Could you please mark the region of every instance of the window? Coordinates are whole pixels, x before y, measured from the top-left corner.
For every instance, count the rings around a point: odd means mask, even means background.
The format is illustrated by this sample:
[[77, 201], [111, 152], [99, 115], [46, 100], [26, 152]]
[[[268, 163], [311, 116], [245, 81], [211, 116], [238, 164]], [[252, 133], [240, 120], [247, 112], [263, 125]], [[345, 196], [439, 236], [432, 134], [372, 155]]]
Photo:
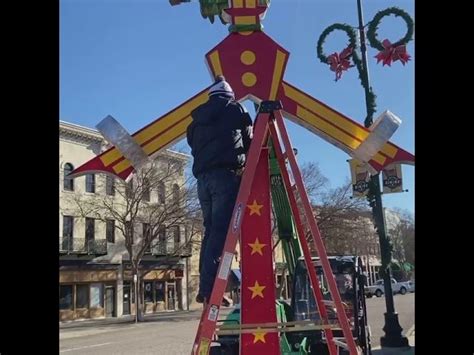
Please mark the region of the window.
[[75, 169], [71, 163], [66, 163], [64, 166], [64, 181], [63, 186], [64, 190], [69, 191], [74, 191], [74, 179], [73, 179], [67, 176]]
[[77, 286], [76, 284], [76, 308], [89, 308], [89, 286], [88, 284], [82, 285], [78, 284]]
[[61, 249], [67, 251], [69, 251], [73, 249], [73, 245], [72, 241], [73, 235], [74, 217], [72, 216], [63, 216], [63, 235]]
[[155, 283], [156, 301], [157, 302], [164, 302], [165, 300], [165, 282], [160, 281], [156, 281]]
[[173, 199], [175, 203], [179, 203], [180, 197], [180, 189], [178, 185], [176, 184], [174, 184], [173, 187]]
[[154, 302], [153, 297], [153, 282], [144, 282], [144, 298], [145, 302]]
[[72, 310], [73, 308], [73, 286], [71, 285], [60, 285], [59, 298], [59, 308], [62, 310]]
[[130, 221], [126, 221], [125, 224], [125, 238], [130, 238], [131, 243], [133, 244], [134, 242], [134, 231], [132, 223]]
[[174, 238], [174, 241], [175, 245], [179, 245], [180, 243], [181, 236], [180, 235], [180, 227], [178, 226], [174, 226], [173, 234]]
[[158, 231], [158, 249], [159, 253], [164, 254], [166, 254], [167, 248], [166, 234], [166, 230], [164, 225], [160, 225]]
[[187, 241], [189, 240], [189, 226], [187, 225], [185, 225], [184, 230], [184, 240]]
[[94, 240], [95, 238], [95, 219], [86, 217], [85, 222], [85, 237], [87, 241]]
[[165, 191], [165, 186], [164, 182], [160, 182], [158, 186], [158, 199], [160, 204], [164, 204], [165, 202], [165, 195], [166, 189]]
[[[144, 242], [145, 243], [147, 243], [148, 242], [150, 238], [151, 232], [150, 224], [148, 223], [143, 223], [142, 226], [142, 234]], [[146, 252], [150, 252], [151, 250], [151, 243], [150, 243], [145, 250]]]
[[95, 193], [95, 174], [87, 174], [86, 177], [86, 192], [93, 193]]
[[111, 176], [107, 175], [106, 176], [106, 195], [113, 196], [115, 195], [115, 178]]
[[114, 243], [115, 243], [115, 220], [109, 219], [107, 220], [106, 221], [106, 236], [107, 242]]
[[102, 283], [95, 283], [90, 285], [90, 307], [99, 307], [103, 308], [104, 306], [103, 285]]
[[150, 183], [148, 179], [144, 179], [143, 182], [143, 200], [146, 201], [150, 201]]
[[161, 225], [159, 228], [159, 241], [162, 242], [166, 242], [166, 231], [165, 226]]
[[131, 180], [127, 183], [126, 188], [126, 198], [130, 198], [129, 199], [133, 197], [133, 180]]
[[63, 238], [72, 238], [73, 236], [74, 217], [72, 216], [63, 216]]

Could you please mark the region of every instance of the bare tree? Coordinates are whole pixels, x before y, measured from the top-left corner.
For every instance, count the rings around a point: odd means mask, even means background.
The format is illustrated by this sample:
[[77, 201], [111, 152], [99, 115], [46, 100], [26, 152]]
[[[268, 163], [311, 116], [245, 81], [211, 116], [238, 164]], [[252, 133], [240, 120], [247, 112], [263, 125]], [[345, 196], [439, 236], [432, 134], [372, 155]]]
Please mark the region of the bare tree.
[[[346, 181], [342, 186], [329, 190], [327, 186], [328, 180], [321, 172], [318, 165], [313, 163], [308, 163], [303, 166], [302, 173], [306, 189], [313, 205], [318, 224], [322, 238], [329, 253], [340, 254], [345, 254], [349, 253], [356, 254], [364, 253], [369, 254], [369, 251], [376, 242], [376, 236], [368, 209], [366, 201], [363, 199], [352, 198], [352, 186], [350, 181]], [[311, 240], [311, 234], [306, 220], [303, 219], [305, 227], [307, 240]]]
[[396, 208], [392, 210], [398, 216], [396, 223], [388, 231], [391, 240], [393, 257], [398, 261], [401, 277], [406, 278], [408, 277], [409, 271], [405, 269], [406, 263], [413, 265], [415, 264], [415, 257], [414, 253], [415, 245], [414, 241], [415, 237], [415, 225], [413, 216], [409, 211]]
[[[137, 275], [138, 291], [135, 298], [136, 316], [138, 320], [142, 318], [143, 310], [141, 296], [141, 281], [147, 270], [140, 270], [140, 263], [145, 253], [154, 252], [167, 258], [175, 257], [183, 254], [183, 250], [189, 249], [196, 240], [201, 231], [202, 221], [200, 217], [200, 211], [196, 196], [195, 180], [190, 177], [185, 178], [183, 163], [172, 158], [163, 157], [152, 162], [135, 172], [129, 181], [105, 179], [101, 179], [109, 193], [86, 196], [82, 194], [76, 194], [72, 197], [79, 214], [85, 217], [91, 217], [102, 221], [115, 220], [115, 228], [120, 231], [124, 238], [124, 244], [131, 266], [132, 275]], [[157, 192], [157, 199], [150, 199], [152, 191]], [[181, 230], [184, 226], [184, 240], [181, 240]], [[110, 189], [113, 180], [113, 194]], [[137, 227], [142, 226], [141, 232]]]
[[302, 165], [301, 170], [302, 177], [304, 182], [307, 194], [313, 204], [317, 203], [317, 202], [322, 196], [327, 187], [329, 181], [322, 173], [317, 162], [307, 162]]
[[[301, 169], [301, 173], [307, 193], [313, 208], [322, 237], [328, 252], [336, 254], [372, 254], [377, 244], [377, 240], [372, 221], [365, 199], [352, 198], [352, 186], [350, 181], [346, 181], [342, 186], [329, 190], [328, 180], [322, 173], [317, 162], [306, 162]], [[297, 191], [296, 196], [298, 208], [307, 240], [311, 241], [312, 237], [308, 222], [303, 211], [301, 197]], [[272, 234], [276, 237], [275, 228], [277, 224], [273, 224]], [[308, 244], [313, 248], [313, 243]], [[275, 244], [279, 243], [276, 239]]]

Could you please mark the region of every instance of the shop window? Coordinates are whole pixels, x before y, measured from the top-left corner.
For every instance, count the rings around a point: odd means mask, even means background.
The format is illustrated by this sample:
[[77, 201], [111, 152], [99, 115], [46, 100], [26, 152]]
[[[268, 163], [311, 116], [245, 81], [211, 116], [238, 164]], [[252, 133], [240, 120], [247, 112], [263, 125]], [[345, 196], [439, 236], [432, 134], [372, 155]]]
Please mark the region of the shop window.
[[165, 300], [165, 283], [160, 281], [156, 281], [158, 282], [155, 282], [156, 300], [158, 302], [164, 302]]
[[153, 297], [153, 293], [152, 282], [145, 282], [144, 285], [144, 298], [145, 302], [154, 302]]
[[60, 285], [60, 293], [59, 297], [60, 299], [59, 306], [61, 310], [72, 310], [73, 308], [73, 286], [71, 285]]
[[104, 306], [103, 286], [104, 285], [100, 283], [90, 284], [90, 307], [99, 307], [103, 308]]
[[90, 285], [87, 284], [83, 285], [76, 285], [76, 308], [89, 308], [89, 286]]

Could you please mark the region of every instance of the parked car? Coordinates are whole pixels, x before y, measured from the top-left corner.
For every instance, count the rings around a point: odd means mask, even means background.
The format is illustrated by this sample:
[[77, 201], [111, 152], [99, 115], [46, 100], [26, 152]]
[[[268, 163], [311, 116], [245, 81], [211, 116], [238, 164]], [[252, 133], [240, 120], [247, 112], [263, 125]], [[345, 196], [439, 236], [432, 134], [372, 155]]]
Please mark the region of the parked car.
[[[366, 286], [365, 288], [365, 292], [366, 296], [370, 298], [374, 295], [377, 297], [381, 297], [384, 292], [384, 282], [381, 278], [381, 280], [377, 280], [372, 286]], [[409, 287], [407, 283], [405, 282], [397, 282], [393, 277], [392, 279], [392, 291], [394, 294], [399, 293], [403, 295], [407, 293], [409, 291]]]
[[411, 292], [415, 292], [415, 281], [413, 280], [411, 280], [407, 282], [408, 287], [408, 291]]

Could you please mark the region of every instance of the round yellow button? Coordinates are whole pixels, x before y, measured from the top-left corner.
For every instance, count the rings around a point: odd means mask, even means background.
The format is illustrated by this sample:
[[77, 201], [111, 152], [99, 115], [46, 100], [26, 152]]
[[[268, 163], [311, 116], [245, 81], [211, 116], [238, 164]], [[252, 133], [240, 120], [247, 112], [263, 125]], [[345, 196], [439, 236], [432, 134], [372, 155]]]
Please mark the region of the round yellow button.
[[246, 65], [250, 65], [254, 63], [256, 58], [256, 57], [253, 51], [246, 50], [241, 54], [240, 58], [241, 62]]
[[257, 80], [256, 75], [250, 72], [247, 72], [242, 75], [242, 82], [245, 86], [250, 87], [254, 86], [256, 83]]

